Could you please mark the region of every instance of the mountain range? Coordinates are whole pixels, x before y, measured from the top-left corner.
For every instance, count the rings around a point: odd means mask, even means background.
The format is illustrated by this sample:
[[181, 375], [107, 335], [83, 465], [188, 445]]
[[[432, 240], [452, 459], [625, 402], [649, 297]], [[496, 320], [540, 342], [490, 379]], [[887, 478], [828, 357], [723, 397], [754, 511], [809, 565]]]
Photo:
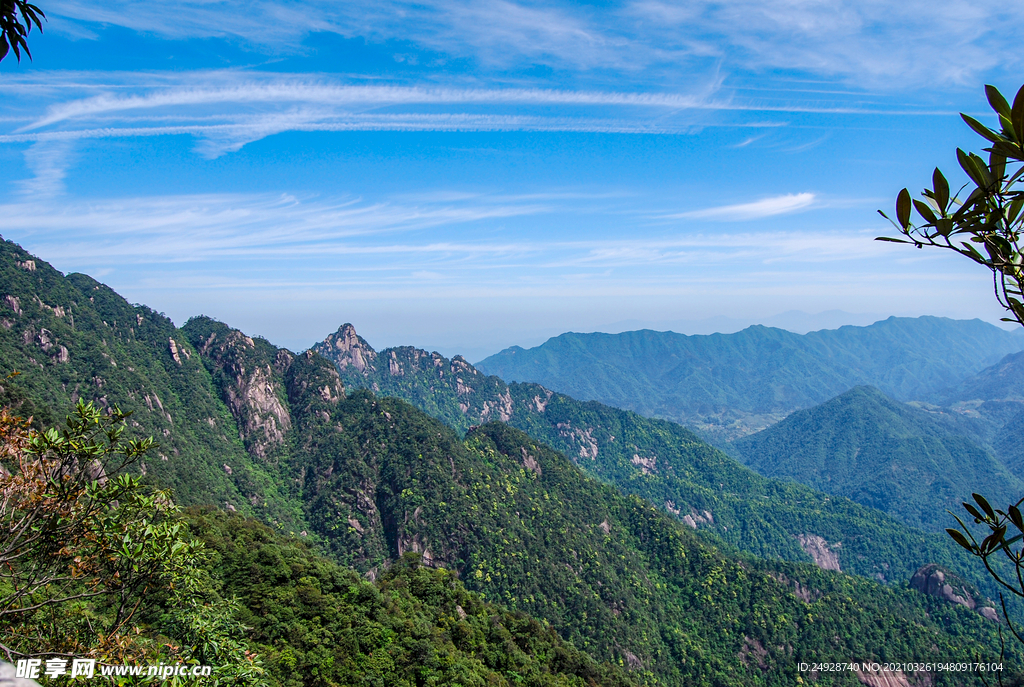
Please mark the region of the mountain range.
[[815, 561], [888, 582], [905, 582], [926, 559], [960, 568], [971, 566], [945, 537], [915, 530], [843, 496], [834, 496], [785, 480], [765, 478], [707, 444], [684, 426], [592, 402], [582, 402], [534, 384], [506, 384], [495, 376], [486, 376], [458, 356], [452, 360], [410, 346], [376, 351], [347, 324], [312, 349], [334, 361], [347, 388], [367, 388], [378, 394], [401, 398], [462, 431], [497, 418], [563, 452], [588, 474], [657, 505], [675, 518], [723, 543], [752, 555], [796, 561]]
[[[173, 489], [179, 503], [220, 509], [192, 511], [193, 530], [217, 552], [209, 572], [223, 598], [239, 597], [237, 618], [266, 657], [273, 684], [371, 684], [429, 666], [436, 682], [455, 664], [466, 667], [463, 684], [543, 684], [788, 685], [798, 681], [798, 662], [894, 659], [927, 662], [998, 656], [997, 625], [971, 607], [906, 587], [916, 569], [937, 562], [989, 594], [986, 577], [946, 539], [905, 527], [879, 511], [799, 485], [760, 477], [678, 425], [567, 397], [533, 384], [506, 385], [465, 362], [409, 348], [374, 351], [348, 326], [307, 352], [294, 353], [209, 318], [195, 317], [180, 328], [145, 306], [134, 306], [88, 276], [62, 274], [8, 241], [0, 245], [0, 365], [21, 374], [2, 382], [3, 401], [50, 425], [78, 398], [133, 411], [132, 432], [156, 437], [160, 445], [139, 467], [146, 481]], [[959, 685], [975, 676], [933, 674], [892, 678]], [[821, 684], [846, 684], [873, 676], [819, 674]]]
[[866, 327], [847, 326], [801, 334], [755, 325], [737, 333], [693, 336], [645, 330], [615, 334], [562, 334], [531, 350], [513, 346], [476, 364], [480, 370], [508, 381], [533, 382], [580, 399], [591, 400], [690, 425], [715, 442], [724, 442], [763, 429], [796, 410], [816, 405], [859, 385], [873, 385], [897, 400], [922, 400], [956, 384], [1024, 347], [1022, 336], [977, 320], [957, 321], [933, 317], [891, 318]]

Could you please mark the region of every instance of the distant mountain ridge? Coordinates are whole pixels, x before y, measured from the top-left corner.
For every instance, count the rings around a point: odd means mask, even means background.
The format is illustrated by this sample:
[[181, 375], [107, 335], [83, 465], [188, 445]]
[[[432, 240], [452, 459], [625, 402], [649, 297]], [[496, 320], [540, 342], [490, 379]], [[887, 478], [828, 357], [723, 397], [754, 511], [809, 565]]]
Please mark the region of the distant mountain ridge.
[[1023, 347], [1021, 337], [979, 320], [961, 321], [935, 317], [891, 318], [866, 327], [848, 326], [801, 335], [757, 325], [736, 333], [695, 336], [645, 330], [612, 335], [565, 333], [529, 350], [511, 347], [476, 364], [480, 370], [508, 381], [533, 382], [580, 399], [592, 400], [693, 426], [718, 440], [734, 439], [766, 427], [793, 411], [815, 405], [859, 385], [872, 385], [898, 400], [919, 400], [961, 381]]
[[876, 508], [911, 526], [940, 531], [954, 524], [946, 509], [959, 512], [961, 503], [977, 491], [1004, 507], [1024, 494], [1024, 483], [1009, 472], [994, 456], [942, 420], [947, 414], [929, 412], [894, 401], [872, 387], [857, 387], [813, 408], [797, 411], [772, 427], [733, 442], [730, 446], [743, 462], [765, 476], [792, 479], [817, 489], [848, 497], [864, 505]]

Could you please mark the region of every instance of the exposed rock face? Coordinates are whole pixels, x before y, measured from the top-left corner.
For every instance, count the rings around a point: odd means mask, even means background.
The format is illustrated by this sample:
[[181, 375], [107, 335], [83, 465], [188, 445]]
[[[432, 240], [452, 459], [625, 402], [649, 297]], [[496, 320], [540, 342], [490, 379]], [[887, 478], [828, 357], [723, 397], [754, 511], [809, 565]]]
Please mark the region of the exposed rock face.
[[984, 617], [993, 621], [998, 621], [998, 614], [990, 602], [986, 599], [969, 583], [950, 571], [936, 564], [927, 564], [919, 569], [910, 580], [909, 586], [918, 591], [976, 611]]
[[542, 476], [542, 469], [535, 457], [527, 453], [526, 447], [522, 447], [523, 463], [524, 467], [538, 476]]
[[270, 368], [270, 366], [256, 368], [247, 375], [244, 367], [239, 370], [236, 388], [229, 390], [229, 406], [234, 414], [242, 423], [243, 439], [254, 438], [250, 450], [259, 457], [265, 457], [270, 446], [283, 444], [285, 434], [291, 427], [291, 416], [278, 397]]
[[21, 315], [24, 313], [20, 307], [20, 298], [10, 295], [6, 295], [4, 301], [13, 312], [17, 315]]
[[169, 350], [174, 361], [180, 367], [182, 364], [177, 345], [173, 338], [169, 338]]
[[[4, 661], [0, 661], [0, 686], [5, 687], [40, 687], [38, 682], [30, 679], [17, 677], [16, 667], [13, 665]], [[44, 664], [41, 668], [46, 668]]]
[[[336, 404], [345, 397], [344, 387], [335, 368], [331, 367], [317, 368], [320, 374], [311, 377], [304, 374], [297, 377], [290, 375], [288, 394], [294, 408], [299, 396], [305, 394], [310, 387], [318, 398], [327, 403]], [[292, 358], [291, 354], [283, 350], [278, 353], [275, 367], [282, 369], [287, 369], [291, 366]], [[302, 357], [307, 364], [313, 364], [318, 355], [311, 349], [303, 353]], [[330, 415], [325, 411], [320, 411], [316, 413], [326, 421], [330, 421]]]
[[594, 427], [580, 428], [573, 428], [569, 422], [556, 424], [560, 436], [570, 441], [577, 446], [579, 458], [593, 460], [597, 457], [599, 448], [597, 442], [592, 435]]
[[755, 665], [763, 671], [768, 668], [767, 657], [768, 659], [768, 652], [759, 640], [752, 638], [748, 636], [744, 636], [744, 643], [738, 655], [739, 658], [743, 664], [748, 666]]
[[643, 474], [648, 475], [656, 473], [656, 466], [657, 460], [656, 456], [642, 457], [637, 454], [634, 454], [631, 460], [632, 464], [640, 466]]
[[513, 412], [513, 401], [507, 388], [502, 395], [501, 393], [494, 401], [485, 401], [480, 412], [480, 417], [482, 421], [495, 420], [499, 420], [503, 422], [507, 422], [511, 419]]
[[541, 401], [540, 395], [535, 395], [532, 400], [536, 408], [538, 413], [544, 413], [547, 405], [554, 393], [550, 390], [545, 390], [546, 394], [545, 398]]
[[826, 570], [841, 571], [838, 556], [824, 539], [818, 535], [810, 534], [800, 534], [797, 538], [802, 548], [812, 559], [819, 568]]
[[696, 530], [701, 525], [714, 524], [714, 519], [711, 513], [707, 510], [698, 511], [694, 508], [690, 507], [690, 513], [680, 517], [681, 509], [676, 507], [676, 504], [672, 501], [665, 501], [665, 507], [667, 511], [680, 518], [683, 523]]
[[312, 349], [335, 363], [339, 370], [344, 370], [350, 366], [358, 372], [365, 374], [376, 370], [377, 353], [356, 332], [354, 327], [347, 322], [323, 341], [314, 345]]
[[[376, 393], [387, 394], [388, 383], [398, 379], [403, 388], [420, 385], [428, 389], [434, 403], [456, 407], [471, 422], [481, 424], [492, 421], [509, 422], [516, 411], [516, 402], [507, 386], [496, 378], [490, 378], [476, 370], [464, 357], [457, 355], [450, 360], [438, 353], [407, 346], [386, 349], [378, 354], [356, 332], [352, 325], [346, 324], [311, 349], [332, 361], [349, 386], [360, 386], [364, 379], [377, 379], [366, 385]], [[546, 395], [537, 394], [528, 407], [543, 412], [554, 392], [546, 391]]]
[[[200, 349], [200, 354], [213, 361], [223, 375], [224, 387], [221, 394], [238, 423], [241, 436], [251, 454], [259, 458], [266, 458], [270, 451], [284, 443], [286, 434], [293, 426], [289, 411], [279, 396], [279, 384], [275, 377], [283, 373], [292, 364], [293, 356], [285, 351], [278, 351], [271, 364], [257, 347], [255, 341], [234, 329], [224, 333], [213, 332]], [[177, 348], [172, 340], [171, 345], [172, 353]]]

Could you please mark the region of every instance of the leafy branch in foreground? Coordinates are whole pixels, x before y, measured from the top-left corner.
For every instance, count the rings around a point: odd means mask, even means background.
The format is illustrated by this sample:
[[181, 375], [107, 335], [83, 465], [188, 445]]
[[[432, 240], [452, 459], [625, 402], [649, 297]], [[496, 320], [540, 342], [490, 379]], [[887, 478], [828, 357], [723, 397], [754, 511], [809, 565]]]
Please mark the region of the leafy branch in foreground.
[[[978, 154], [957, 149], [957, 161], [969, 180], [953, 195], [946, 178], [937, 167], [932, 174], [932, 188], [924, 188], [921, 199], [913, 199], [905, 187], [897, 196], [895, 222], [880, 210], [904, 238], [880, 237], [876, 240], [911, 244], [918, 248], [934, 246], [954, 251], [989, 269], [992, 274], [996, 300], [1011, 315], [1002, 320], [1024, 325], [1024, 257], [1022, 253], [1021, 232], [1024, 227], [1024, 191], [1018, 186], [1024, 177], [1024, 85], [1019, 89], [1011, 105], [995, 86], [987, 85], [985, 89], [988, 102], [998, 117], [998, 131], [963, 113], [961, 117], [970, 128], [989, 143], [987, 161]], [[1024, 599], [1024, 549], [1017, 544], [1024, 538], [1024, 523], [1019, 509], [1024, 498], [1004, 510], [995, 510], [982, 495], [973, 494], [978, 507], [966, 502], [962, 505], [977, 525], [984, 524], [990, 529], [980, 543], [966, 524], [956, 516], [960, 529], [947, 528], [947, 533], [968, 552], [981, 559], [989, 575], [1011, 594]], [[1005, 600], [1001, 593], [1003, 615], [1013, 636], [1024, 645], [1024, 638], [1011, 621]], [[915, 210], [924, 223], [914, 224], [911, 217]], [[1020, 533], [1006, 539], [1010, 526]]]
[[[948, 181], [937, 167], [933, 173], [933, 186], [923, 190], [921, 199], [913, 199], [905, 187], [897, 196], [895, 222], [880, 210], [882, 216], [890, 220], [905, 238], [880, 237], [876, 240], [911, 244], [917, 247], [934, 246], [954, 251], [992, 270], [996, 299], [1011, 316], [1003, 320], [1024, 324], [1024, 261], [1021, 248], [1020, 237], [1024, 222], [1024, 191], [1017, 187], [1024, 175], [1024, 104], [1024, 86], [1019, 90], [1011, 106], [996, 87], [990, 85], [985, 88], [989, 103], [998, 117], [1000, 131], [991, 129], [969, 115], [960, 114], [964, 121], [977, 133], [989, 142], [987, 161], [978, 154], [957, 149], [958, 162], [969, 180], [952, 196]], [[911, 222], [914, 209], [923, 221], [920, 225]]]
[[42, 32], [41, 20], [45, 20], [45, 15], [39, 7], [24, 0], [0, 0], [0, 61], [13, 49], [16, 57], [20, 63], [22, 49], [30, 59], [31, 55], [27, 43], [27, 37], [31, 30], [33, 23]]
[[[958, 516], [954, 515], [961, 529], [946, 528], [950, 537], [971, 554], [981, 559], [990, 576], [1002, 587], [1015, 596], [1024, 598], [1024, 575], [1021, 568], [1024, 563], [1024, 521], [1020, 509], [1024, 497], [1005, 510], [994, 509], [983, 495], [975, 493], [973, 497], [978, 506], [964, 501], [963, 507], [973, 518], [976, 525], [984, 524], [989, 532], [979, 541], [969, 526]], [[1007, 612], [1005, 600], [1001, 595], [1003, 611], [1008, 627], [1017, 640], [1024, 643], [1021, 631], [1015, 628]], [[999, 562], [1009, 563], [1010, 569]]]
[[166, 492], [149, 489], [126, 471], [154, 446], [152, 439], [122, 440], [127, 414], [115, 407], [106, 414], [93, 404], [80, 401], [60, 432], [53, 428], [40, 432], [30, 430], [28, 422], [0, 409], [0, 649], [6, 656], [51, 655], [85, 655], [122, 660], [138, 655], [133, 620], [145, 596], [192, 568], [200, 546], [186, 537], [188, 527], [175, 516], [178, 510]]

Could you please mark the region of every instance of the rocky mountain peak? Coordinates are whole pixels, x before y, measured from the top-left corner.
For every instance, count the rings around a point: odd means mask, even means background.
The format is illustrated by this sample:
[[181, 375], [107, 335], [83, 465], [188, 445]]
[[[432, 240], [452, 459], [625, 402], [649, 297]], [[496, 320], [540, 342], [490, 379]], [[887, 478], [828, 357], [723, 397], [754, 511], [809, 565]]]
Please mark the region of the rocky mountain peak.
[[281, 375], [291, 367], [295, 356], [289, 352], [277, 349], [264, 340], [255, 340], [241, 332], [209, 318], [196, 317], [186, 325], [186, 332], [211, 369], [224, 401], [238, 423], [240, 435], [251, 455], [261, 459], [265, 458], [276, 448], [284, 444], [285, 438], [293, 423], [289, 410], [283, 402]]
[[334, 333], [330, 335], [323, 341], [314, 345], [311, 350], [317, 352], [335, 363], [339, 370], [343, 371], [350, 366], [361, 374], [366, 375], [376, 371], [376, 362], [378, 355], [370, 345], [361, 337], [357, 333], [353, 325], [349, 323], [345, 323]]

